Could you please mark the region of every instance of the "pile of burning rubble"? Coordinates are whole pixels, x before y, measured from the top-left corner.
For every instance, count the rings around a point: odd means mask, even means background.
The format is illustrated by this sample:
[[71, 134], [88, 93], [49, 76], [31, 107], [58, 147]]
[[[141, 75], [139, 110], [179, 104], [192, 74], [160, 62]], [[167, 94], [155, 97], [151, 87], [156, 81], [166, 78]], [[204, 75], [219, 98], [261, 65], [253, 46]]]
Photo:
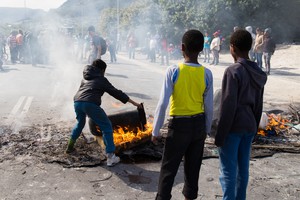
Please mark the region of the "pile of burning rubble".
[[280, 110], [273, 110], [263, 113], [260, 125], [260, 128], [256, 137], [255, 138], [253, 146], [255, 148], [273, 149], [278, 151], [282, 151], [294, 153], [300, 153], [300, 138], [299, 140], [300, 134], [300, 109], [294, 105], [289, 105], [289, 112], [284, 112]]
[[[32, 162], [38, 162], [57, 163], [65, 167], [89, 167], [103, 165], [102, 161], [106, 159], [101, 137], [101, 130], [91, 121], [89, 121], [90, 130], [98, 142], [87, 143], [86, 137], [79, 137], [75, 146], [76, 151], [70, 155], [64, 154], [68, 139], [70, 135], [72, 124], [67, 125], [63, 122], [54, 124], [37, 124], [23, 129], [14, 135], [7, 126], [0, 138], [0, 162], [7, 160], [12, 160], [19, 156], [30, 156], [37, 159], [32, 159]], [[151, 117], [146, 118], [143, 108], [142, 110], [127, 112], [109, 116], [114, 128], [114, 140], [117, 150], [123, 161], [137, 162], [144, 161], [156, 161], [162, 159], [163, 146], [167, 131], [167, 122], [161, 130], [162, 138], [158, 145], [152, 144], [151, 140], [152, 124]], [[299, 123], [300, 109], [290, 105], [290, 112], [275, 111], [275, 110], [264, 113], [265, 126], [260, 129], [253, 143], [252, 157], [261, 157], [270, 156], [277, 152], [281, 152], [300, 153], [300, 138]], [[204, 153], [204, 158], [218, 157], [217, 150], [212, 138], [208, 138], [206, 142]]]

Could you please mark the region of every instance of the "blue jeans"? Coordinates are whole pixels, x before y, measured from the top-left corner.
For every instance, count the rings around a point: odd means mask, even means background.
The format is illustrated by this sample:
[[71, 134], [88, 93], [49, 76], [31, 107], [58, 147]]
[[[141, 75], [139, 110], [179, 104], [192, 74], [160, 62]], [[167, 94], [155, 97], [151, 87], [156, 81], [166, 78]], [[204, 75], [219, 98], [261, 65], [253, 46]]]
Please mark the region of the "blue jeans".
[[115, 150], [115, 146], [113, 140], [113, 131], [111, 123], [109, 119], [103, 109], [99, 106], [93, 103], [87, 102], [74, 102], [74, 106], [76, 115], [77, 123], [73, 129], [72, 132], [71, 137], [75, 142], [80, 135], [85, 125], [86, 121], [86, 116], [90, 117], [100, 128], [102, 132], [103, 136], [103, 140], [106, 147], [106, 153], [113, 153]]
[[203, 49], [204, 55], [204, 62], [206, 62], [206, 60], [209, 64], [210, 60], [210, 49], [209, 48], [205, 48]]
[[222, 188], [223, 194], [223, 200], [246, 200], [246, 194], [249, 176], [249, 166], [251, 150], [251, 146], [255, 133], [230, 133], [227, 137], [223, 146], [218, 148], [219, 152], [220, 166], [220, 183]]
[[262, 55], [264, 54], [260, 53], [256, 53], [255, 56], [256, 54], [256, 60], [258, 65], [262, 70], [262, 63], [263, 65], [262, 60]]

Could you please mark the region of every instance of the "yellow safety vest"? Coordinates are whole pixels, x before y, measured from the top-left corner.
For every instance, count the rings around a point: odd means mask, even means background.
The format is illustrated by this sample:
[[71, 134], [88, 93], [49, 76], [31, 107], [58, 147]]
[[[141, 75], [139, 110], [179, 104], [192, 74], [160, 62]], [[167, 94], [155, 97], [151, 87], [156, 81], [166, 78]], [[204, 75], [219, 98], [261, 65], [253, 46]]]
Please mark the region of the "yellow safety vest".
[[188, 116], [197, 114], [204, 113], [204, 105], [203, 94], [205, 90], [206, 86], [205, 75], [205, 69], [203, 66], [197, 67], [189, 66], [183, 63], [179, 64], [179, 71], [178, 75], [177, 80], [174, 85], [173, 93], [170, 98], [170, 116]]

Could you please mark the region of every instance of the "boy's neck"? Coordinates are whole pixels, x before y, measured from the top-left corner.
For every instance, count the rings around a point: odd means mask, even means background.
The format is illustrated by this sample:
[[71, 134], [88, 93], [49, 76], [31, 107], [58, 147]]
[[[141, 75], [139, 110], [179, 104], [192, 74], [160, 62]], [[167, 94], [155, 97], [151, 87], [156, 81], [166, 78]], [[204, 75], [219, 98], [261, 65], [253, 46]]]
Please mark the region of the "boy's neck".
[[198, 56], [196, 57], [191, 57], [185, 56], [184, 60], [186, 64], [187, 63], [190, 63], [199, 64], [198, 60]]
[[248, 52], [240, 52], [238, 56], [237, 54], [236, 60], [241, 59], [243, 59], [250, 60]]

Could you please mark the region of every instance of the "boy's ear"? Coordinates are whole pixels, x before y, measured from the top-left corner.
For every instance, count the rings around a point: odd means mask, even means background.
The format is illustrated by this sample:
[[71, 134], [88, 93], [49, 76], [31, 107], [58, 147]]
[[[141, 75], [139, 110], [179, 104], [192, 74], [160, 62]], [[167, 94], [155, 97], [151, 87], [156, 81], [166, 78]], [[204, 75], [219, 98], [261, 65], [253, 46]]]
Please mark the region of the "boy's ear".
[[233, 52], [236, 52], [236, 49], [233, 44], [230, 44], [231, 49], [232, 47]]
[[181, 45], [181, 50], [184, 51], [186, 50], [185, 44], [183, 42]]

